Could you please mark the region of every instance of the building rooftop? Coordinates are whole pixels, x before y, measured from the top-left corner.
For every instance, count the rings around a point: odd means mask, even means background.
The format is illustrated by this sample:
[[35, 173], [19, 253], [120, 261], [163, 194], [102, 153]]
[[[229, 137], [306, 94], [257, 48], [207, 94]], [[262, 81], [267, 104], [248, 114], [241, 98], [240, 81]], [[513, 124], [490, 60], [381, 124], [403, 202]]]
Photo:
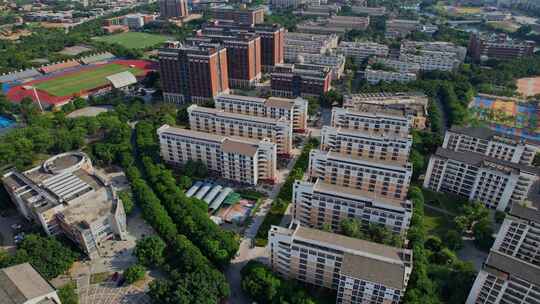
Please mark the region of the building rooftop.
[[210, 114], [218, 116], [232, 119], [237, 120], [246, 120], [259, 123], [272, 124], [277, 124], [287, 122], [287, 120], [283, 119], [276, 119], [264, 117], [254, 116], [234, 113], [226, 112], [225, 111], [213, 108], [203, 107], [195, 105], [191, 105], [188, 109], [189, 114], [193, 111], [197, 112]]
[[338, 160], [339, 162], [369, 165], [369, 166], [374, 167], [376, 166], [391, 170], [401, 171], [405, 170], [407, 171], [411, 171], [412, 167], [411, 163], [407, 162], [403, 162], [388, 160], [378, 160], [370, 158], [365, 157], [361, 157], [350, 155], [344, 155], [340, 153], [330, 151], [328, 152], [315, 149], [311, 153], [316, 153], [327, 156], [329, 159]]
[[540, 176], [540, 168], [510, 162], [483, 155], [483, 154], [467, 152], [461, 152], [443, 148], [439, 147], [434, 155], [444, 158], [456, 160], [470, 165], [481, 166], [485, 167], [488, 166], [495, 170], [500, 171], [508, 171], [509, 174], [511, 170], [519, 172], [525, 172], [539, 176]]
[[339, 136], [339, 134], [343, 134], [349, 137], [362, 138], [366, 138], [378, 140], [383, 140], [402, 141], [412, 142], [412, 135], [410, 134], [405, 135], [402, 133], [387, 133], [379, 131], [379, 132], [374, 131], [370, 130], [367, 131], [362, 129], [360, 130], [349, 129], [340, 127], [324, 126], [322, 128], [322, 133], [330, 131], [336, 132]]
[[502, 141], [500, 140], [512, 141], [508, 143], [512, 145], [522, 142], [526, 143], [540, 146], [540, 142], [535, 140], [530, 139], [522, 138], [518, 136], [498, 132], [489, 128], [481, 127], [476, 127], [468, 126], [466, 127], [452, 126], [450, 130], [452, 132], [482, 139], [487, 140], [491, 140]]
[[33, 299], [49, 294], [55, 291], [51, 285], [28, 263], [21, 264], [1, 269], [0, 272], [0, 304], [21, 304]]
[[486, 271], [496, 272], [500, 272], [514, 276], [518, 277], [537, 286], [540, 286], [540, 267], [532, 264], [496, 251], [491, 251], [485, 263]]
[[294, 101], [295, 100], [291, 99], [276, 97], [271, 97], [266, 100], [265, 105], [269, 107], [291, 109], [294, 107]]
[[402, 115], [393, 115], [385, 113], [380, 113], [375, 112], [375, 113], [370, 112], [358, 111], [348, 108], [335, 108], [335, 106], [332, 110], [333, 114], [334, 113], [344, 114], [350, 116], [357, 116], [373, 118], [384, 118], [396, 120], [406, 121], [409, 119], [408, 118]]
[[356, 255], [345, 253], [343, 263], [341, 270], [342, 274], [355, 278], [361, 278], [367, 281], [384, 285], [394, 289], [403, 290], [405, 287], [405, 265], [400, 261], [385, 261], [366, 256]]
[[257, 151], [258, 147], [262, 141], [260, 140], [242, 137], [230, 136], [223, 136], [215, 134], [174, 127], [168, 125], [164, 125], [157, 130], [158, 134], [170, 133], [170, 134], [193, 138], [197, 140], [205, 140], [217, 143], [221, 143], [223, 151], [237, 153], [244, 155], [253, 156]]
[[410, 201], [406, 201], [397, 199], [394, 199], [376, 194], [372, 192], [359, 190], [354, 188], [348, 187], [343, 187], [323, 182], [319, 178], [314, 185], [314, 190], [320, 192], [332, 194], [336, 196], [344, 197], [355, 200], [366, 199], [372, 200], [375, 202], [384, 204], [400, 208], [404, 208], [410, 210], [412, 205]]
[[523, 206], [518, 204], [514, 204], [511, 209], [510, 213], [511, 215], [525, 220], [534, 222], [538, 224], [540, 224], [540, 210], [536, 208], [526, 207], [528, 206]]

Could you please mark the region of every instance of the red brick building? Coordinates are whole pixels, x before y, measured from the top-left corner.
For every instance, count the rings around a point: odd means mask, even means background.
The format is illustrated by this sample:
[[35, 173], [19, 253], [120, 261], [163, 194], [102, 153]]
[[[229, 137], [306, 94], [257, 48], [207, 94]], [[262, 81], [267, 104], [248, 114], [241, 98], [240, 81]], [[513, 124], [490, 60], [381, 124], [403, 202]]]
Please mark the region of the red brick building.
[[222, 93], [228, 93], [229, 89], [227, 65], [227, 49], [217, 44], [210, 44], [202, 43], [197, 46], [191, 46], [183, 45], [176, 41], [167, 43], [165, 47], [160, 49], [158, 54], [163, 95], [165, 101], [178, 104], [189, 102], [201, 104], [207, 102], [212, 101], [215, 96]]
[[331, 73], [329, 68], [315, 65], [311, 66], [303, 64], [302, 68], [298, 68], [291, 64], [283, 64], [275, 67], [274, 71], [271, 74], [271, 88], [273, 96], [290, 97], [297, 97], [299, 96], [306, 97], [310, 96], [317, 97], [329, 91], [331, 87]]
[[535, 44], [533, 41], [523, 41], [511, 40], [504, 34], [500, 34], [488, 37], [483, 37], [477, 34], [471, 34], [468, 49], [468, 53], [473, 59], [477, 61], [484, 57], [498, 59], [511, 59], [520, 58], [526, 56], [533, 56]]
[[257, 82], [261, 77], [261, 40], [260, 36], [253, 33], [230, 33], [227, 35], [219, 34], [207, 34], [203, 31], [199, 30], [196, 37], [188, 38], [187, 41], [197, 45], [202, 42], [211, 43], [218, 43], [227, 49], [229, 87], [236, 88], [245, 88], [254, 87]]
[[261, 37], [261, 62], [263, 71], [272, 71], [274, 66], [284, 62], [284, 43], [285, 29], [277, 24], [271, 25], [260, 24], [250, 25], [240, 25], [230, 21], [219, 21], [211, 22], [203, 26], [204, 32], [208, 33], [228, 35], [225, 33], [242, 33], [240, 32], [255, 33]]
[[161, 18], [165, 19], [174, 18], [183, 18], [189, 15], [187, 4], [186, 0], [159, 0], [159, 4], [160, 14]]
[[227, 20], [234, 21], [236, 24], [247, 25], [259, 24], [264, 22], [264, 7], [259, 7], [247, 8], [244, 4], [242, 7], [236, 8], [230, 6], [224, 7], [220, 7], [210, 8], [208, 12], [212, 18], [219, 20]]

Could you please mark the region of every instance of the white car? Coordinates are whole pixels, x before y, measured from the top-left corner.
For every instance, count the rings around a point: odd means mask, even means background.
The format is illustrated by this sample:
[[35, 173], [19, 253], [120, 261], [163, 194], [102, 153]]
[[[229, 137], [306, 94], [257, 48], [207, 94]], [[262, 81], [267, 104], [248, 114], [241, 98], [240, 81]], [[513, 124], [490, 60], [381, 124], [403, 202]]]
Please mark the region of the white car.
[[22, 225], [20, 224], [14, 223], [16, 224], [12, 224], [11, 227], [13, 230], [18, 230], [22, 228]]

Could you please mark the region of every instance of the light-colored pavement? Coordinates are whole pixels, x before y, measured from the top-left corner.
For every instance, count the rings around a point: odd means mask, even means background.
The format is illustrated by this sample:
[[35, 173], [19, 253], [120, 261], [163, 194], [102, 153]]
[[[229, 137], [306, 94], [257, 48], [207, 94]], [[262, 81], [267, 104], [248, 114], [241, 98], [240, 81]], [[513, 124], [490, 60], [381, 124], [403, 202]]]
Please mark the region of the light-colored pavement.
[[118, 288], [114, 282], [109, 282], [101, 284], [95, 284], [84, 287], [78, 290], [80, 300], [79, 304], [118, 304], [122, 303], [131, 304], [147, 304], [151, 303], [150, 297], [146, 295], [143, 289], [137, 286], [137, 283], [131, 285], [119, 287]]
[[90, 106], [80, 109], [76, 110], [72, 112], [67, 115], [68, 118], [89, 117], [94, 117], [100, 114], [101, 113], [106, 112], [112, 109], [114, 107], [106, 105], [102, 105], [104, 106]]

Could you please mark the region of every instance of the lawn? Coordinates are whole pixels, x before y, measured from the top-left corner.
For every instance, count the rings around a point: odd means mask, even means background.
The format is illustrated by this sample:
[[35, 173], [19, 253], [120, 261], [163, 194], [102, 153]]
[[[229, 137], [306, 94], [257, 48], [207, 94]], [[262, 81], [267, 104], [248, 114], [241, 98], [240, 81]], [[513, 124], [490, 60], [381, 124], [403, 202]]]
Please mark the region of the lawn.
[[445, 234], [450, 230], [455, 229], [452, 217], [437, 211], [428, 208], [424, 208], [424, 222], [427, 234], [430, 235], [434, 235], [444, 239]]
[[445, 210], [453, 214], [460, 214], [460, 210], [462, 206], [468, 203], [467, 199], [448, 193], [435, 192], [424, 188], [422, 190], [424, 197], [425, 203], [434, 207], [440, 208]]
[[103, 42], [111, 44], [118, 44], [124, 47], [131, 49], [145, 49], [156, 45], [161, 44], [170, 39], [170, 37], [165, 36], [161, 35], [137, 32], [127, 32], [107, 36], [93, 37], [94, 40]]
[[108, 84], [106, 77], [115, 74], [125, 71], [129, 71], [135, 75], [139, 75], [143, 73], [143, 70], [118, 64], [109, 64], [90, 70], [82, 71], [78, 73], [71, 73], [55, 78], [36, 84], [35, 85], [36, 88], [44, 91], [54, 96], [68, 96], [79, 93], [83, 91], [92, 89]]

